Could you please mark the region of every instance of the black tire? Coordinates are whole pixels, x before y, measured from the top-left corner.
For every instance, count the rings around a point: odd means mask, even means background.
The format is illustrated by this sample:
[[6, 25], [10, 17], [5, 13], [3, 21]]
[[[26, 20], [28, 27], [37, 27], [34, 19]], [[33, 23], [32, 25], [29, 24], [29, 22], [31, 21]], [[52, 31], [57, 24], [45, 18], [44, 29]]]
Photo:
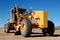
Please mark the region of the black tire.
[[5, 24], [4, 28], [4, 32], [9, 33], [9, 31], [8, 24]]
[[45, 28], [41, 30], [43, 31], [42, 32], [44, 36], [47, 36], [46, 32], [47, 32]]
[[[21, 24], [21, 28], [20, 28], [22, 36], [26, 37], [30, 36], [32, 29], [31, 25], [31, 21], [27, 18], [26, 18], [22, 20]], [[24, 27], [22, 26], [24, 22], [25, 25], [26, 24], [24, 32], [22, 28]]]
[[43, 34], [46, 35], [51, 35], [52, 36], [54, 34], [55, 30], [55, 26], [53, 22], [52, 21], [48, 21], [48, 28], [42, 30]]
[[53, 22], [52, 21], [48, 21], [48, 28], [46, 29], [48, 34], [51, 35], [53, 35], [55, 31], [55, 26]]

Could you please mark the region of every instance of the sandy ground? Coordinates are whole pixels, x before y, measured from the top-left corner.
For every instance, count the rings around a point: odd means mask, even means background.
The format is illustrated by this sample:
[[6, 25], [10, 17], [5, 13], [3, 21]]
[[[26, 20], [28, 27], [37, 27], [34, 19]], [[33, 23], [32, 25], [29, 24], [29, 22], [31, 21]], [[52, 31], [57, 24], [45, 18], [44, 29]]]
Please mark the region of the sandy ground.
[[60, 30], [56, 30], [53, 36], [43, 36], [41, 30], [39, 29], [33, 29], [31, 36], [26, 38], [26, 37], [21, 36], [23, 35], [17, 35], [13, 34], [16, 32], [12, 31], [9, 33], [4, 33], [4, 29], [0, 29], [0, 40], [60, 40]]

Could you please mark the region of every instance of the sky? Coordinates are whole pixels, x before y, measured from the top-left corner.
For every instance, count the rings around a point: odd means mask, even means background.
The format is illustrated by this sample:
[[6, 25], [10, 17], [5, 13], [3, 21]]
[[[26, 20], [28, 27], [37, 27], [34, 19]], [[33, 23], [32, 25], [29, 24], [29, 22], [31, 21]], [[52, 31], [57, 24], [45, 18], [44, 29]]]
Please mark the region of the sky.
[[17, 3], [18, 5], [18, 7], [25, 8], [26, 8], [28, 12], [30, 9], [31, 6], [33, 11], [38, 10], [46, 10], [48, 13], [48, 20], [52, 20], [50, 21], [54, 22], [55, 26], [60, 26], [60, 0], [0, 0], [0, 27], [4, 27], [4, 24], [6, 24], [9, 17], [10, 19], [11, 15], [10, 9], [13, 8]]

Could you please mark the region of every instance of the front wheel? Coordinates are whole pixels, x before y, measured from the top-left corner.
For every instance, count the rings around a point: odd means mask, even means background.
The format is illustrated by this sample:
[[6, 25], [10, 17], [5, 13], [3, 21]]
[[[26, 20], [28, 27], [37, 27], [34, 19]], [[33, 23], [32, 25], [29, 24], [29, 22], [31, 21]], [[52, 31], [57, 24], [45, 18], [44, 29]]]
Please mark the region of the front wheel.
[[44, 35], [53, 35], [55, 31], [55, 27], [53, 22], [52, 21], [48, 21], [48, 28], [42, 30], [42, 31]]
[[20, 28], [22, 36], [26, 37], [30, 36], [32, 29], [31, 25], [31, 21], [28, 19], [26, 18], [22, 20], [21, 24], [21, 28]]
[[9, 31], [8, 24], [5, 24], [4, 27], [4, 32], [9, 33]]

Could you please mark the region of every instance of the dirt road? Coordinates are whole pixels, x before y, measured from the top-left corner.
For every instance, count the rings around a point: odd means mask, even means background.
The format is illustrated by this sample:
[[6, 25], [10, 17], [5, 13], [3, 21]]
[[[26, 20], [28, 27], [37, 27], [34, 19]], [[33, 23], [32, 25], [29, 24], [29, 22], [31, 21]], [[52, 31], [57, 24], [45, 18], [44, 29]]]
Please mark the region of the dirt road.
[[20, 35], [16, 35], [15, 36], [14, 31], [12, 31], [9, 33], [4, 33], [4, 29], [0, 29], [0, 40], [60, 40], [60, 30], [56, 30], [53, 36], [43, 36], [40, 30], [41, 29], [33, 29], [31, 36], [26, 38]]

